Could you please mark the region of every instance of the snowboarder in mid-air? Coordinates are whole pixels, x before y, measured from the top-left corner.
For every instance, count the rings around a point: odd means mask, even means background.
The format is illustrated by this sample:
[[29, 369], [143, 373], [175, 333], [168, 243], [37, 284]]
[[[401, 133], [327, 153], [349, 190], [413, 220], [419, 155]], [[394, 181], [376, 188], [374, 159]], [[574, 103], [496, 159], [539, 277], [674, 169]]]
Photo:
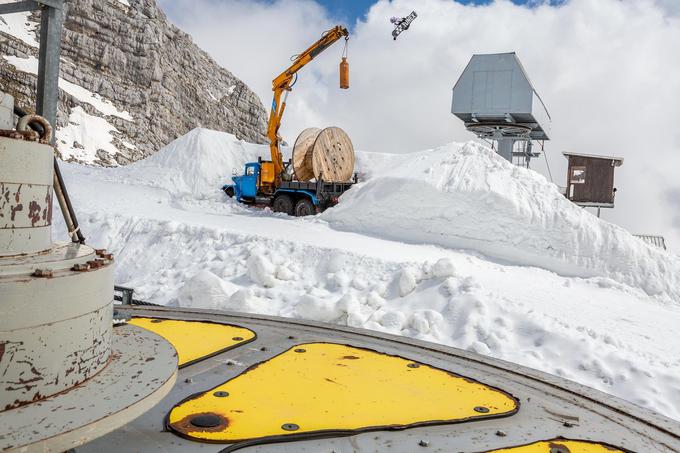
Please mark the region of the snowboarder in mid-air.
[[390, 22], [396, 26], [392, 33], [393, 39], [396, 40], [397, 38], [403, 31], [408, 29], [410, 25], [417, 16], [416, 12], [414, 11], [407, 16], [403, 18], [395, 17], [390, 18]]

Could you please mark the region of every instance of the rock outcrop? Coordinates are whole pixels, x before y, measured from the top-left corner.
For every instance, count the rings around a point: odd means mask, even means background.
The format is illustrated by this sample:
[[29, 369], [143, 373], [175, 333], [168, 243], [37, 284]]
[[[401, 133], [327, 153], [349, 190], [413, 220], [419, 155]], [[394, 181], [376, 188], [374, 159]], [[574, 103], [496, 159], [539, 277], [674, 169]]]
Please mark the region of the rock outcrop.
[[[190, 37], [169, 22], [154, 0], [68, 0], [62, 38], [62, 54], [57, 142], [62, 159], [99, 165], [121, 165], [150, 155], [169, 142], [197, 126], [228, 132], [251, 143], [266, 143], [266, 113], [259, 99], [245, 84], [219, 65], [195, 44]], [[37, 67], [37, 14], [17, 14], [3, 17], [0, 26], [0, 89], [14, 95], [18, 104], [30, 109], [34, 105]]]

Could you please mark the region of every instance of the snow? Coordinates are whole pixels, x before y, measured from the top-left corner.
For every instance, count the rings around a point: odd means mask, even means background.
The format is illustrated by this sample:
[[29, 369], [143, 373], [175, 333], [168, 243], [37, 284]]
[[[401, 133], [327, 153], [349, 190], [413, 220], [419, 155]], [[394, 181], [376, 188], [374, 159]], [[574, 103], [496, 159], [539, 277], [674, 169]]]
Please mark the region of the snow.
[[[18, 12], [16, 13], [6, 14], [0, 17], [0, 31], [15, 37], [32, 47], [39, 48], [39, 42], [37, 41], [35, 31], [38, 24], [34, 22], [29, 21], [30, 12]], [[0, 4], [10, 3], [14, 0], [0, 0]]]
[[359, 188], [347, 194], [336, 209], [326, 211], [321, 217], [335, 228], [372, 234], [402, 241], [435, 244], [448, 248], [473, 250], [498, 260], [548, 269], [563, 275], [586, 277], [601, 276], [642, 289], [650, 295], [664, 297], [680, 304], [680, 258], [645, 243], [620, 227], [601, 220], [567, 200], [552, 183], [536, 172], [510, 164], [491, 150], [471, 141], [465, 145], [453, 144], [407, 156], [405, 162], [394, 163]]
[[[566, 204], [546, 182], [530, 171], [511, 168], [489, 151], [468, 143], [402, 156], [367, 153], [357, 154], [358, 170], [368, 180], [342, 197], [340, 205], [323, 215], [299, 219], [239, 205], [218, 190], [235, 168], [240, 174], [244, 163], [269, 154], [268, 147], [245, 143], [228, 134], [197, 129], [172, 143], [155, 155], [131, 166], [105, 169], [66, 164], [62, 169], [88, 243], [111, 250], [116, 256], [116, 283], [135, 288], [137, 298], [175, 306], [215, 308], [308, 319], [366, 328], [445, 344], [508, 360], [583, 383], [680, 419], [680, 338], [676, 333], [680, 315], [680, 299], [672, 286], [677, 276], [677, 257], [656, 252], [619, 229]], [[54, 236], [66, 237], [62, 224]]]
[[119, 170], [116, 176], [118, 180], [122, 178], [132, 183], [143, 184], [166, 190], [177, 196], [185, 196], [195, 199], [215, 199], [216, 196], [221, 197], [220, 187], [228, 181], [233, 171], [242, 173], [246, 162], [256, 161], [259, 155], [267, 156], [270, 152], [261, 146], [237, 140], [233, 135], [205, 129], [197, 128], [169, 144], [160, 152]]
[[[133, 120], [132, 116], [126, 111], [122, 111], [117, 108], [108, 100], [80, 86], [59, 78], [59, 88], [82, 102], [88, 103], [104, 115], [107, 116], [115, 116], [123, 119], [129, 121]], [[34, 57], [24, 58], [4, 55], [3, 58], [20, 71], [36, 75], [38, 71], [38, 59]]]
[[69, 122], [67, 126], [59, 128], [57, 133], [59, 150], [65, 160], [72, 159], [76, 159], [81, 162], [88, 163], [92, 163], [99, 158], [96, 155], [97, 150], [103, 150], [113, 155], [119, 152], [112, 142], [113, 138], [112, 132], [118, 132], [118, 130], [103, 118], [94, 116], [86, 113], [82, 107], [76, 106], [72, 110], [69, 116]]

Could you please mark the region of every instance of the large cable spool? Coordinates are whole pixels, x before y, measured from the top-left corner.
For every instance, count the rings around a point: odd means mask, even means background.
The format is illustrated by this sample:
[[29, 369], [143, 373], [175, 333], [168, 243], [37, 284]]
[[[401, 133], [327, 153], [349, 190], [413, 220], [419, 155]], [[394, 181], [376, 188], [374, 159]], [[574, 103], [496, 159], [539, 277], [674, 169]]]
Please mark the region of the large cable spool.
[[337, 127], [329, 127], [322, 130], [315, 128], [305, 129], [298, 137], [293, 148], [293, 166], [297, 179], [304, 182], [313, 179], [330, 182], [340, 182], [350, 180], [354, 171], [355, 158], [353, 145], [348, 135], [341, 129]]
[[[317, 137], [321, 131], [321, 128], [313, 128], [304, 129], [297, 138], [294, 145], [292, 154], [293, 168], [295, 173], [296, 179], [303, 182], [307, 182], [315, 177], [312, 163], [313, 147]], [[310, 157], [309, 161], [306, 160], [306, 156], [309, 151], [310, 153]]]

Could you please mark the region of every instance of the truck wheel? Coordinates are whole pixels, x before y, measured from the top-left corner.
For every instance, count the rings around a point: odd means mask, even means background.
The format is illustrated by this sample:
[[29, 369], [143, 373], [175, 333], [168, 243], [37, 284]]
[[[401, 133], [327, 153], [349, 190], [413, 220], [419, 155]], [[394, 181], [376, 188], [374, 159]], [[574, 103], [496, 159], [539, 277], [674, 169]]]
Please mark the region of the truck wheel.
[[306, 198], [302, 198], [296, 203], [295, 208], [295, 216], [299, 217], [311, 215], [315, 214], [316, 210], [313, 204], [310, 200]]
[[232, 199], [235, 194], [234, 189], [233, 187], [227, 187], [224, 191], [228, 197], [229, 195], [230, 199], [231, 197]]
[[273, 212], [281, 212], [291, 216], [293, 215], [294, 207], [293, 202], [290, 196], [286, 195], [277, 195], [273, 202], [272, 206]]

